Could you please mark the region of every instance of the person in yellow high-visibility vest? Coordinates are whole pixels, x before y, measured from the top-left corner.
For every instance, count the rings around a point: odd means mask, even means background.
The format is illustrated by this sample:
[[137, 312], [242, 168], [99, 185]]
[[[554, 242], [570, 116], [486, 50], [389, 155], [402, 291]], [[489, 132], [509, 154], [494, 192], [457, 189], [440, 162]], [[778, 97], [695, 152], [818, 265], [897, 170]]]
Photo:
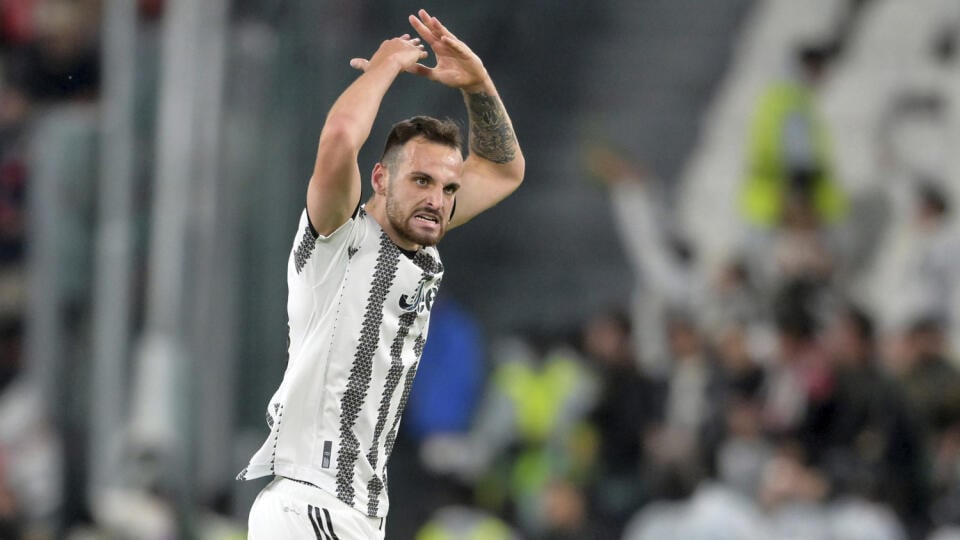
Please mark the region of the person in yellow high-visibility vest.
[[501, 520], [481, 510], [468, 507], [451, 506], [440, 509], [434, 515], [417, 533], [415, 540], [518, 540], [519, 537], [514, 530]]
[[491, 375], [483, 404], [469, 435], [445, 440], [443, 445], [430, 444], [424, 453], [435, 466], [465, 480], [474, 487], [474, 503], [495, 512], [513, 512], [519, 527], [524, 530], [538, 530], [552, 526], [543, 510], [544, 496], [554, 483], [579, 485], [589, 473], [596, 440], [587, 418], [596, 398], [597, 382], [578, 354], [567, 346], [549, 347], [545, 353], [529, 345], [525, 339], [507, 339], [495, 344], [493, 356], [500, 361]]
[[846, 214], [848, 198], [836, 180], [828, 130], [816, 108], [815, 90], [832, 51], [822, 46], [803, 46], [797, 50], [798, 77], [774, 83], [762, 95], [754, 113], [749, 133], [747, 163], [747, 176], [740, 195], [740, 210], [749, 224], [765, 228], [779, 226], [790, 197], [804, 197], [814, 210], [819, 222], [826, 224], [835, 222]]

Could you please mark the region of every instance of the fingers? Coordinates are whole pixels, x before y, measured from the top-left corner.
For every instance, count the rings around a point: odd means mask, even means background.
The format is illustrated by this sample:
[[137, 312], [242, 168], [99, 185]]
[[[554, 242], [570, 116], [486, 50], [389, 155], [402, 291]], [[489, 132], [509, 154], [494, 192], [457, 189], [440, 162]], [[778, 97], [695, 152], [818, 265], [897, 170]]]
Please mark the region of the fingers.
[[419, 11], [419, 16], [437, 37], [449, 36], [451, 38], [456, 39], [456, 36], [440, 22], [437, 18], [430, 15], [428, 13], [424, 8]]
[[429, 28], [431, 32], [435, 34], [437, 38], [442, 37], [442, 30], [436, 25], [440, 22], [436, 20], [436, 19], [429, 15], [425, 9], [420, 9], [418, 12], [419, 19], [425, 27]]
[[406, 43], [414, 45], [422, 51], [426, 51], [425, 46], [420, 37], [411, 38], [409, 34], [404, 34], [398, 38]]
[[437, 18], [430, 15], [424, 9], [420, 9], [417, 16], [411, 15], [407, 18], [417, 32], [422, 37], [432, 46], [445, 37], [456, 40], [456, 36], [440, 22]]
[[419, 9], [418, 14], [423, 23], [430, 28], [433, 32], [439, 36], [442, 36], [442, 25], [439, 25], [439, 21], [434, 17], [433, 17], [424, 9]]
[[423, 39], [425, 41], [432, 46], [439, 41], [440, 37], [439, 35], [435, 35], [433, 31], [414, 15], [411, 15], [407, 18], [414, 29]]
[[449, 47], [454, 50], [462, 56], [468, 56], [469, 50], [466, 45], [459, 41], [454, 38], [444, 36], [441, 40], [443, 44], [447, 45]]
[[[357, 57], [350, 60], [350, 67], [365, 72], [369, 69], [372, 63], [379, 63], [381, 58], [392, 56], [400, 62], [404, 70], [409, 70], [408, 66], [428, 56], [427, 50], [419, 37], [412, 37], [408, 34], [385, 40], [370, 59]], [[412, 51], [416, 51], [415, 55], [411, 55]]]

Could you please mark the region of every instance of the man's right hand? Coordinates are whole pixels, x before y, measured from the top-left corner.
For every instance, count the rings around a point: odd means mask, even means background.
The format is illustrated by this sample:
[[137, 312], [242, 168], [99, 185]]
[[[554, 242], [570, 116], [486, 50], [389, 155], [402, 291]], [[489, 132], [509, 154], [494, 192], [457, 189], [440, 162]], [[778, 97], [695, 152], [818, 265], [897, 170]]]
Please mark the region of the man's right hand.
[[350, 65], [354, 68], [364, 72], [379, 65], [393, 65], [397, 71], [412, 71], [419, 61], [427, 57], [427, 53], [420, 38], [412, 38], [408, 33], [398, 37], [384, 41], [370, 59], [358, 58], [351, 59]]
[[589, 174], [597, 180], [609, 187], [624, 181], [633, 181], [642, 182], [650, 175], [642, 164], [633, 162], [617, 151], [610, 147], [599, 145], [593, 145], [587, 148], [584, 156], [585, 166]]

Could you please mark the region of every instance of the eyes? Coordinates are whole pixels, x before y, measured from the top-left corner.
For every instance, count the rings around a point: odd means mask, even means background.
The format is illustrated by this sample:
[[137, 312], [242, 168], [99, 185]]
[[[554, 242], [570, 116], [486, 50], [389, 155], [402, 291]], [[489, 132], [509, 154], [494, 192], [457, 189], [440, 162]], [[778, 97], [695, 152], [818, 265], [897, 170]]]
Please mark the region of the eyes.
[[[426, 187], [433, 183], [433, 179], [430, 177], [421, 175], [413, 176], [413, 181], [417, 186]], [[448, 195], [454, 195], [459, 189], [461, 185], [454, 183], [450, 183], [443, 186], [443, 192]]]

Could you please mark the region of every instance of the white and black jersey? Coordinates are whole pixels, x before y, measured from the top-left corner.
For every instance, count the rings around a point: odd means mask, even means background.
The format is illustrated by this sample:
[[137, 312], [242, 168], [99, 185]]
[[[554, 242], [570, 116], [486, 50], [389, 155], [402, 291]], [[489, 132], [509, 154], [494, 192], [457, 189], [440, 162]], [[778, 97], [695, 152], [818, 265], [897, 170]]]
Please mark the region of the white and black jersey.
[[387, 515], [386, 463], [395, 443], [400, 418], [410, 392], [427, 335], [429, 314], [444, 272], [436, 248], [427, 246], [412, 254], [399, 249], [372, 217], [361, 208], [349, 221], [327, 237], [316, 234], [304, 210], [288, 263], [289, 360], [281, 385], [268, 404], [267, 419], [271, 431], [267, 439], [238, 478], [246, 480], [273, 474], [313, 484], [372, 518]]

